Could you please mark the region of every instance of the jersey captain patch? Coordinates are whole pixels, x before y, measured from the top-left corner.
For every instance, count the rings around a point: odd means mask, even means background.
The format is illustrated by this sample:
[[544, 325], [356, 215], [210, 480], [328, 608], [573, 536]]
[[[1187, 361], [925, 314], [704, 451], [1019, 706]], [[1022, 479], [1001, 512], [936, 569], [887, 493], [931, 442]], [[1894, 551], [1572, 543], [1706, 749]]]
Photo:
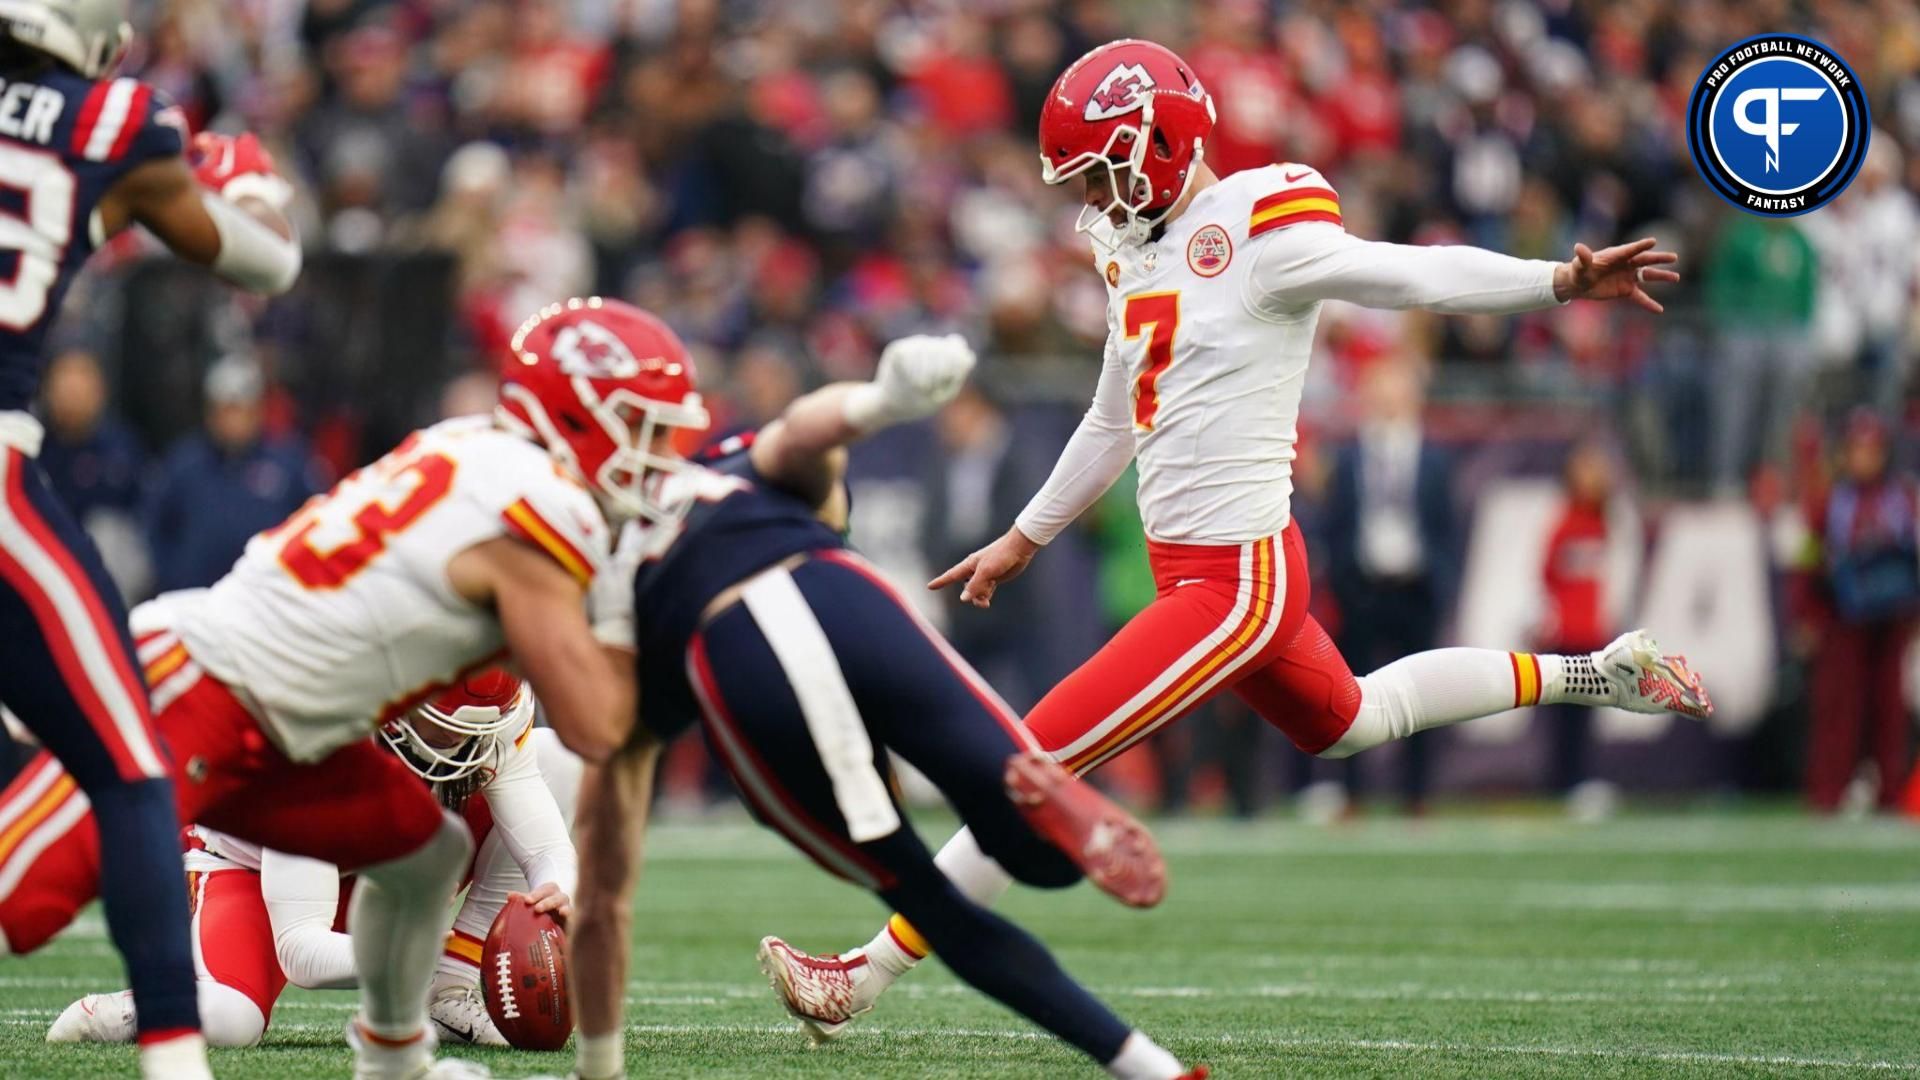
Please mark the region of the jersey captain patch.
[[1220, 225], [1210, 224], [1198, 229], [1188, 243], [1187, 260], [1190, 268], [1194, 273], [1203, 277], [1213, 277], [1225, 270], [1232, 257], [1232, 245], [1228, 234]]

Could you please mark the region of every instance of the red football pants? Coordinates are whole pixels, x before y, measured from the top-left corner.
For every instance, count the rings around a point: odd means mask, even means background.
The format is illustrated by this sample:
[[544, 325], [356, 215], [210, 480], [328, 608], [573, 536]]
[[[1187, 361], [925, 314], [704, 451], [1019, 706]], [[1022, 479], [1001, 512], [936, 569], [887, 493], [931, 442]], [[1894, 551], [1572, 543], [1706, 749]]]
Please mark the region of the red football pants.
[[264, 1019], [270, 1021], [274, 1005], [288, 983], [277, 959], [274, 933], [262, 894], [259, 872], [238, 867], [231, 869], [188, 872], [188, 885], [192, 915], [191, 930], [195, 955], [201, 976], [241, 992], [255, 1004]]
[[1025, 722], [1046, 749], [1080, 774], [1099, 766], [1221, 691], [1230, 689], [1304, 751], [1316, 754], [1337, 742], [1353, 721], [1360, 704], [1360, 689], [1347, 665], [1319, 623], [1306, 613], [1309, 591], [1306, 553], [1296, 525], [1290, 524], [1280, 536], [1240, 545], [1187, 545], [1147, 541], [1158, 596], [1099, 651], [1052, 690], [1029, 713]]
[[[200, 671], [181, 645], [154, 634], [139, 642], [153, 696], [156, 729], [172, 751], [173, 777], [182, 822], [198, 823], [275, 850], [326, 860], [348, 870], [400, 858], [421, 848], [442, 826], [442, 810], [423, 781], [371, 739], [342, 748], [318, 763], [294, 763], [269, 741], [254, 718], [225, 686]], [[98, 892], [98, 843], [88, 801], [51, 755], [42, 752], [0, 796], [0, 931], [14, 954], [33, 951], [69, 922]]]

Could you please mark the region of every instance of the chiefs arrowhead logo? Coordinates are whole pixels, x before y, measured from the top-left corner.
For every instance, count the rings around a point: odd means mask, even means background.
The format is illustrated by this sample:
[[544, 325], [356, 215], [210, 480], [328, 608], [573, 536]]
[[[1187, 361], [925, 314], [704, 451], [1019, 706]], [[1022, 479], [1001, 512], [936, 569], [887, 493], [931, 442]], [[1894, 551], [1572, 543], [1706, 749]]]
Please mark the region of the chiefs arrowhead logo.
[[1089, 99], [1084, 114], [1086, 121], [1098, 121], [1112, 118], [1140, 109], [1143, 103], [1143, 92], [1153, 89], [1156, 85], [1151, 75], [1142, 65], [1122, 63], [1109, 72]]
[[644, 366], [613, 331], [593, 321], [583, 320], [574, 325], [563, 328], [556, 336], [550, 352], [565, 374], [600, 379], [625, 379], [639, 375]]

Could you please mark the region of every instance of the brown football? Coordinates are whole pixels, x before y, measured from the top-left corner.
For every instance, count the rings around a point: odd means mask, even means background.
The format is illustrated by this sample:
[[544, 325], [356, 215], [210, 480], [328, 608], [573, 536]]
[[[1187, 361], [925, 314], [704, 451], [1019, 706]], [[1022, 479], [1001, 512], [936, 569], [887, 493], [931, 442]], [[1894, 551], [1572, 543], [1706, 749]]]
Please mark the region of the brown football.
[[557, 1050], [565, 1045], [572, 1030], [564, 932], [550, 914], [534, 912], [531, 904], [515, 898], [504, 907], [491, 926], [482, 951], [482, 983], [485, 1006], [493, 1022], [510, 1045], [527, 1050]]

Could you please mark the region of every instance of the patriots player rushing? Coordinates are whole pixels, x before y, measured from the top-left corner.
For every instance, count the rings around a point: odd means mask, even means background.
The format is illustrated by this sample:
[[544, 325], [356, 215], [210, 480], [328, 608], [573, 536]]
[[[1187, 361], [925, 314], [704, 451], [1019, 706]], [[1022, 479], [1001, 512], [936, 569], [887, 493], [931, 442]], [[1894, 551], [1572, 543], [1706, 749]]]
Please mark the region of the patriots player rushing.
[[[1365, 241], [1343, 231], [1337, 192], [1311, 167], [1285, 163], [1218, 178], [1202, 160], [1215, 115], [1211, 98], [1184, 60], [1157, 44], [1126, 39], [1093, 49], [1059, 76], [1043, 108], [1039, 135], [1043, 177], [1050, 185], [1085, 178], [1081, 229], [1091, 235], [1095, 267], [1108, 284], [1108, 340], [1094, 401], [1045, 485], [1005, 535], [932, 581], [932, 589], [962, 583], [961, 598], [981, 607], [1137, 460], [1139, 501], [1158, 597], [1030, 711], [1025, 726], [1044, 749], [1077, 774], [1095, 769], [1219, 692], [1230, 690], [1307, 753], [1336, 759], [1424, 730], [1533, 704], [1568, 703], [1705, 717], [1712, 706], [1697, 676], [1638, 629], [1593, 654], [1559, 656], [1452, 647], [1413, 655], [1357, 679], [1307, 607], [1308, 563], [1289, 505], [1299, 406], [1321, 301], [1466, 314], [1501, 314], [1548, 308], [1572, 299], [1627, 299], [1658, 313], [1642, 283], [1679, 279], [1650, 239], [1594, 252], [1579, 244], [1568, 263], [1518, 259], [1471, 247], [1414, 247]], [[761, 957], [781, 967], [782, 1002], [815, 1040], [836, 1035], [937, 944], [901, 912], [864, 947], [838, 956], [810, 957], [773, 938]], [[974, 836], [962, 830], [936, 860], [965, 894], [985, 904], [1002, 895], [1010, 880]]]
[[[142, 224], [177, 254], [250, 291], [273, 295], [290, 287], [301, 267], [300, 251], [282, 211], [290, 190], [252, 137], [202, 136], [189, 163], [182, 120], [157, 91], [135, 79], [109, 77], [132, 39], [123, 0], [0, 0], [0, 643], [0, 699], [66, 767], [101, 823], [101, 890], [109, 929], [140, 1004], [141, 1061], [146, 1076], [187, 1079], [208, 1076], [196, 1009], [185, 891], [178, 869], [178, 834], [165, 751], [158, 743], [120, 600], [88, 538], [55, 499], [35, 462], [43, 432], [29, 412], [44, 364], [43, 341], [70, 283], [93, 251], [131, 224]], [[12, 835], [0, 842], [0, 891], [13, 887], [20, 865]]]
[[1116, 1076], [1152, 1080], [1193, 1077], [1165, 1050], [1118, 1018], [1063, 972], [1038, 941], [959, 894], [906, 822], [884, 779], [887, 749], [929, 775], [1008, 873], [1037, 886], [1062, 887], [1086, 877], [1127, 904], [1146, 907], [1164, 894], [1165, 868], [1146, 829], [1042, 753], [993, 691], [821, 520], [838, 512], [840, 448], [883, 426], [929, 414], [956, 394], [974, 361], [959, 338], [908, 337], [888, 345], [873, 383], [832, 385], [801, 398], [755, 437], [731, 474], [688, 462], [670, 448], [674, 428], [705, 428], [707, 420], [684, 348], [668, 328], [644, 313], [608, 301], [601, 310], [558, 313], [525, 337], [527, 351], [553, 351], [571, 336], [607, 353], [664, 359], [640, 398], [625, 402], [648, 450], [637, 485], [643, 501], [594, 592], [595, 631], [604, 643], [634, 651], [641, 721], [630, 744], [608, 764], [586, 769], [575, 823], [581, 870], [569, 943], [578, 1025], [576, 1077], [603, 1080], [623, 1075], [621, 1036], [634, 881], [659, 743], [696, 722], [754, 814], [827, 871], [868, 889], [917, 920], [958, 976], [1091, 1056]]

